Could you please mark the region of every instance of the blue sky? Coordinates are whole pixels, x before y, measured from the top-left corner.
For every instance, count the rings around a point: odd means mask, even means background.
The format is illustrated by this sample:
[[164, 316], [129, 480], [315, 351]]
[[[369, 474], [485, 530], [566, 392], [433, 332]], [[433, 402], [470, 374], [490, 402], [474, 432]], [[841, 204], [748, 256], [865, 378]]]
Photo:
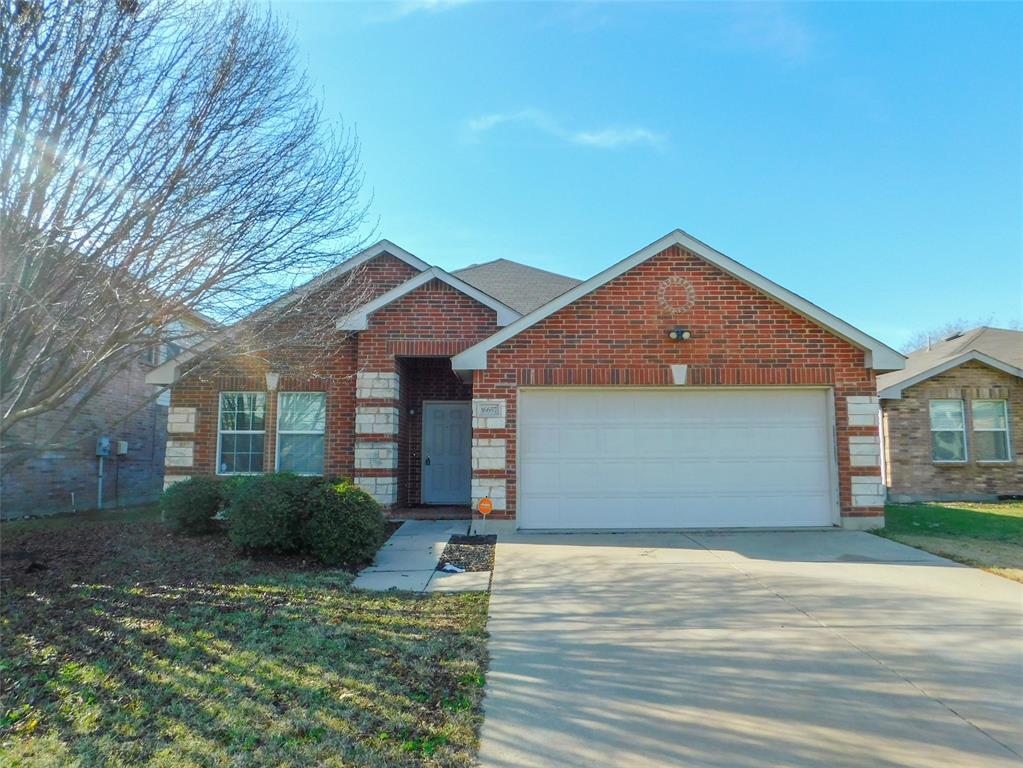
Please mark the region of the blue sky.
[[435, 1], [386, 4], [274, 2], [296, 35], [301, 59], [330, 115], [340, 115], [359, 132], [376, 233], [447, 269], [502, 257], [585, 278], [678, 227], [890, 344], [959, 317], [1005, 325], [1023, 316], [1023, 7], [1018, 4], [769, 4], [504, 3]]

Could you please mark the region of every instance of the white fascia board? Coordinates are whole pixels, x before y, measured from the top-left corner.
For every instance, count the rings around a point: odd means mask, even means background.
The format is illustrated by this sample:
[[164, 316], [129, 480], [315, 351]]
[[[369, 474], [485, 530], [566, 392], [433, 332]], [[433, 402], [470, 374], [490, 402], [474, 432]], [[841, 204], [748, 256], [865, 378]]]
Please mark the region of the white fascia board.
[[865, 362], [868, 367], [881, 371], [902, 370], [905, 366], [905, 357], [896, 351], [808, 301], [699, 241], [681, 230], [675, 230], [651, 244], [568, 291], [479, 343], [452, 357], [452, 365], [455, 370], [481, 370], [487, 368], [487, 352], [500, 344], [670, 247], [679, 245], [696, 254], [708, 262], [773, 298], [794, 311], [865, 351]]
[[1023, 369], [1016, 367], [978, 351], [972, 350], [945, 361], [913, 376], [879, 391], [878, 398], [892, 400], [901, 399], [904, 390], [917, 384], [961, 365], [970, 361], [976, 361], [1016, 377], [1023, 378]]
[[434, 279], [441, 281], [485, 306], [495, 311], [497, 318], [497, 326], [503, 327], [519, 319], [522, 315], [503, 303], [456, 277], [437, 267], [432, 267], [362, 306], [356, 311], [336, 321], [336, 330], [349, 331], [361, 331], [367, 329], [370, 315]]

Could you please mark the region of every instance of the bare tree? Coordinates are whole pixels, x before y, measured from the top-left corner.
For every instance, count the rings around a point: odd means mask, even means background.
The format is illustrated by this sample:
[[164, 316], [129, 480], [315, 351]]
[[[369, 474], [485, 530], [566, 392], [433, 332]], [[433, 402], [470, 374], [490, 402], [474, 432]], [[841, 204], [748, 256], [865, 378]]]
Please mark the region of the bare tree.
[[[278, 314], [301, 315], [311, 291], [297, 291], [295, 300], [264, 307], [302, 279], [342, 261], [359, 246], [356, 236], [365, 218], [357, 140], [350, 131], [325, 121], [306, 78], [296, 68], [292, 40], [278, 19], [246, 2], [177, 0], [0, 0], [0, 435], [11, 448], [12, 429], [25, 420], [69, 404], [78, 409], [147, 349], [197, 342], [184, 319], [203, 312], [231, 328], [232, 343], [204, 351], [206, 364], [225, 352], [271, 358], [275, 350], [340, 342], [331, 322], [290, 324], [305, 334], [322, 329], [323, 339], [251, 331], [275, 325]], [[256, 323], [235, 324], [261, 306]]]

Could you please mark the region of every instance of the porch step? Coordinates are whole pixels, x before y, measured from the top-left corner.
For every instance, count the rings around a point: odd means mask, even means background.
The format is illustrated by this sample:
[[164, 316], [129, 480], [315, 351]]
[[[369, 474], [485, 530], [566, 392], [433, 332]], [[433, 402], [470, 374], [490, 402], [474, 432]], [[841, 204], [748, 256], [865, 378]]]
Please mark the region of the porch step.
[[392, 509], [388, 513], [388, 518], [395, 521], [412, 520], [472, 520], [472, 509], [467, 506], [426, 506], [424, 507], [405, 507]]

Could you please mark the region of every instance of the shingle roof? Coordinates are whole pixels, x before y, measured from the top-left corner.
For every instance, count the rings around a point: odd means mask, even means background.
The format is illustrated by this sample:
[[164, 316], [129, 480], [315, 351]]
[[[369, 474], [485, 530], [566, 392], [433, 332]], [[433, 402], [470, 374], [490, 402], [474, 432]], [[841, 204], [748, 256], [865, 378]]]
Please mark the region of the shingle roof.
[[969, 352], [979, 352], [1016, 368], [1023, 368], [1023, 331], [1018, 331], [982, 326], [948, 338], [934, 344], [928, 349], [922, 349], [908, 354], [906, 367], [902, 370], [877, 376], [878, 391], [887, 389], [915, 377]]
[[579, 284], [580, 280], [539, 269], [502, 258], [485, 263], [472, 265], [452, 272], [457, 277], [523, 314], [529, 313]]

